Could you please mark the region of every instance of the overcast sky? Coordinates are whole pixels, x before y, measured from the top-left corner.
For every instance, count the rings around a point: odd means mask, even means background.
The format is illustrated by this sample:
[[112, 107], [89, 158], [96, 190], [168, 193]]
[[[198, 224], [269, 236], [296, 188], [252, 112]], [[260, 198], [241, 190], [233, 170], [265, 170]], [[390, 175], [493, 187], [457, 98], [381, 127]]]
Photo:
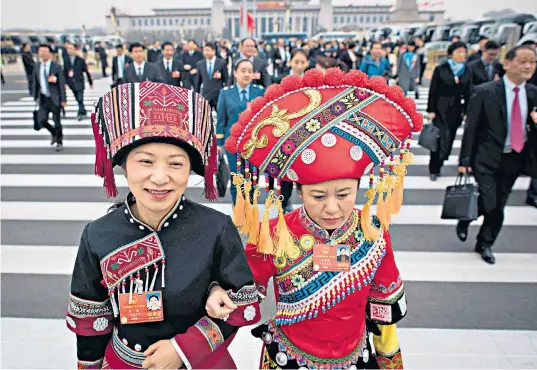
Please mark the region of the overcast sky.
[[[105, 16], [112, 5], [127, 13], [134, 14], [152, 14], [151, 9], [155, 7], [161, 8], [170, 7], [192, 7], [193, 3], [197, 7], [209, 7], [212, 0], [159, 0], [155, 1], [141, 0], [1, 0], [1, 25], [3, 29], [16, 27], [31, 28], [47, 28], [61, 31], [65, 28], [76, 28], [84, 24], [89, 28], [105, 25]], [[537, 0], [444, 0], [447, 16], [459, 19], [468, 19], [481, 17], [484, 12], [503, 9], [509, 7], [518, 12], [524, 12], [537, 13]], [[333, 0], [334, 5], [389, 4], [394, 3], [394, 0]]]

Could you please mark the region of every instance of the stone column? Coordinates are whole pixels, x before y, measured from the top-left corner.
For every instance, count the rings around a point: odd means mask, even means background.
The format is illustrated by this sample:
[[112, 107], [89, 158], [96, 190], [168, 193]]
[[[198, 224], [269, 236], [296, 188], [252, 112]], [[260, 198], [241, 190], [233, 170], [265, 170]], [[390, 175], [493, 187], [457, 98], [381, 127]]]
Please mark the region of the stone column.
[[416, 22], [420, 20], [418, 9], [417, 0], [396, 0], [395, 4], [395, 8], [392, 14], [391, 21], [394, 22]]
[[211, 28], [213, 29], [214, 33], [213, 37], [218, 39], [222, 38], [224, 30], [226, 26], [225, 22], [224, 5], [224, 0], [214, 0], [211, 11]]
[[[320, 0], [319, 24], [320, 27], [325, 29], [328, 31], [333, 31], [333, 9], [331, 0]], [[313, 32], [317, 32], [314, 29]], [[311, 26], [308, 27], [311, 28]]]

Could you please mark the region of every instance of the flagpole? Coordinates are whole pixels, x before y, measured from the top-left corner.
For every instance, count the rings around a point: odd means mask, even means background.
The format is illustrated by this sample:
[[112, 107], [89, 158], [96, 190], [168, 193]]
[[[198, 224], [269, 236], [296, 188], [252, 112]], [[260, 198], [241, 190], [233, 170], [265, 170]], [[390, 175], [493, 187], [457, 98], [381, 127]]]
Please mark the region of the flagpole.
[[257, 0], [253, 0], [253, 9], [254, 27], [253, 38], [257, 38], [257, 26], [258, 28], [257, 19]]
[[242, 38], [246, 38], [248, 35], [248, 20], [247, 13], [248, 15], [248, 10], [247, 6], [248, 2], [247, 0], [243, 0], [242, 2], [242, 6], [243, 10], [242, 17], [243, 24], [242, 31]]

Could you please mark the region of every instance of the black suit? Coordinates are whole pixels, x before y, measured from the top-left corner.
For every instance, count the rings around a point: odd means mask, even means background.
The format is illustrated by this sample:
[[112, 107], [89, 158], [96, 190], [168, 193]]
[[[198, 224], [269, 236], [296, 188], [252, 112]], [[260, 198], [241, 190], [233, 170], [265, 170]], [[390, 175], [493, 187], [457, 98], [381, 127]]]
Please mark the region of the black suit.
[[84, 73], [86, 74], [90, 85], [93, 86], [93, 81], [91, 75], [88, 70], [86, 62], [78, 56], [74, 56], [74, 64], [69, 56], [65, 59], [64, 66], [64, 77], [67, 84], [74, 94], [78, 104], [78, 116], [86, 116], [86, 110], [84, 104], [84, 94], [85, 84]]
[[[171, 67], [171, 71], [167, 71], [164, 58], [162, 58], [155, 64], [159, 69], [160, 73], [163, 77], [164, 83], [178, 87], [182, 86], [182, 81], [184, 74], [184, 68], [182, 62], [176, 58], [172, 58]], [[179, 73], [179, 77], [173, 77], [174, 73]]]
[[114, 56], [112, 62], [112, 80], [114, 85], [119, 85], [126, 82], [125, 79], [125, 70], [127, 66], [133, 63], [133, 59], [129, 56], [125, 54], [124, 54], [123, 74], [122, 78], [119, 78], [118, 56]]
[[507, 103], [504, 80], [501, 79], [478, 86], [475, 90], [471, 100], [460, 155], [460, 166], [471, 166], [479, 188], [479, 212], [486, 217], [477, 238], [479, 247], [492, 246], [503, 224], [503, 211], [512, 188], [517, 178], [522, 174], [537, 177], [537, 126], [530, 117], [533, 108], [537, 106], [537, 87], [530, 84], [526, 84], [528, 115], [526, 122], [526, 140], [524, 148], [520, 154], [514, 151], [506, 153], [504, 148], [508, 131], [507, 112]]
[[[267, 63], [263, 60], [257, 57], [254, 57], [253, 60], [254, 74], [258, 73], [260, 78], [258, 79], [253, 79], [252, 83], [262, 86], [266, 88], [272, 83], [272, 77], [268, 74], [267, 69]], [[231, 74], [230, 76], [228, 85], [232, 85], [235, 83], [234, 74]], [[233, 67], [236, 62], [243, 57], [238, 57], [233, 60]]]
[[161, 58], [161, 51], [160, 49], [152, 48], [147, 51], [147, 61], [151, 63], [157, 63]]
[[467, 65], [471, 72], [471, 85], [474, 86], [480, 85], [484, 83], [489, 82], [497, 78], [503, 77], [505, 72], [500, 62], [494, 62], [492, 73], [491, 76], [485, 67], [485, 65], [481, 59], [477, 59]]
[[458, 127], [462, 124], [463, 115], [465, 115], [470, 91], [471, 74], [469, 68], [465, 68], [464, 72], [458, 79], [458, 84], [449, 64], [447, 62], [437, 66], [434, 70], [429, 91], [427, 112], [435, 113], [436, 117], [433, 122], [440, 131], [439, 150], [431, 153], [429, 169], [431, 175], [439, 174], [444, 161], [449, 158]]
[[125, 82], [128, 83], [147, 81], [163, 83], [164, 81], [159, 68], [153, 63], [145, 62], [141, 78], [139, 78], [137, 69], [137, 65], [133, 62], [127, 66], [124, 71]]
[[481, 60], [482, 56], [482, 51], [480, 50], [476, 52], [471, 54], [467, 59], [467, 64], [471, 63], [478, 60]]
[[220, 90], [226, 86], [229, 78], [228, 73], [227, 64], [223, 59], [215, 57], [212, 69], [212, 76], [209, 76], [207, 64], [207, 60], [202, 60], [197, 63], [196, 68], [198, 71], [197, 77], [195, 81], [194, 90], [199, 93], [208, 100], [210, 105], [216, 110]]
[[[530, 186], [528, 189], [527, 194], [527, 198], [529, 202], [533, 201], [536, 205], [537, 203], [537, 177], [533, 177], [531, 181]], [[536, 70], [531, 78], [528, 82], [536, 86], [537, 86], [537, 68]]]
[[[48, 95], [42, 94], [41, 78], [42, 68], [40, 63], [36, 64], [33, 73], [33, 91], [32, 93], [34, 100], [39, 101], [39, 119], [42, 124], [51, 134], [54, 142], [62, 143], [63, 135], [60, 117], [61, 103], [66, 103], [65, 81], [63, 72], [61, 66], [51, 60], [47, 75]], [[53, 113], [54, 129], [48, 122], [49, 113]]]
[[30, 96], [32, 96], [33, 90], [32, 86], [33, 82], [33, 73], [35, 65], [35, 62], [31, 53], [32, 52], [22, 52], [21, 55], [28, 82], [29, 92]]
[[[196, 74], [191, 74], [191, 70], [196, 68], [198, 62], [204, 59], [203, 54], [196, 50], [192, 55], [188, 52], [183, 53], [182, 57], [182, 61], [185, 68], [185, 76], [183, 80], [185, 84], [184, 88], [191, 88], [194, 86], [196, 78]], [[199, 73], [199, 71], [196, 72]]]

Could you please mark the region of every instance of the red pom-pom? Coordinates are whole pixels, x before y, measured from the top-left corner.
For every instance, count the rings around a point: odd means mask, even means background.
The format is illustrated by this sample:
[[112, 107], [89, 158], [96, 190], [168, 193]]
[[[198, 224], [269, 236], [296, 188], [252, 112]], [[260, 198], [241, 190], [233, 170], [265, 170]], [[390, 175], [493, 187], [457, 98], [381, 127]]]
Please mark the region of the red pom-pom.
[[280, 85], [285, 93], [295, 91], [303, 87], [303, 82], [301, 77], [296, 75], [290, 75], [282, 79]]
[[267, 100], [266, 99], [262, 97], [259, 97], [254, 100], [251, 103], [250, 110], [255, 113], [254, 114], [259, 112], [267, 102]]
[[284, 94], [284, 91], [282, 87], [278, 84], [271, 84], [267, 89], [263, 96], [267, 101], [271, 101], [276, 99], [280, 97]]
[[411, 98], [409, 97], [407, 97], [399, 104], [409, 116], [412, 116], [413, 112], [417, 111], [416, 110], [416, 105], [415, 101]]
[[391, 86], [385, 94], [388, 99], [399, 105], [405, 98], [404, 92], [402, 88], [398, 86]]
[[254, 114], [254, 112], [250, 110], [247, 110], [240, 113], [239, 118], [237, 123], [239, 123], [244, 126], [247, 123], [251, 120]]
[[380, 94], [384, 94], [389, 90], [389, 86], [387, 84], [386, 79], [380, 76], [374, 76], [369, 79], [369, 80], [366, 86], [371, 90], [372, 90]]
[[324, 83], [324, 73], [319, 70], [315, 69], [311, 69], [304, 73], [303, 78], [302, 77], [304, 87], [319, 87], [323, 85]]
[[344, 84], [357, 87], [365, 87], [366, 84], [368, 80], [368, 76], [364, 73], [360, 71], [356, 70], [352, 70], [345, 74], [344, 79]]
[[414, 126], [412, 130], [414, 132], [419, 132], [422, 130], [423, 126], [423, 120], [424, 118], [422, 113], [415, 111], [410, 116]]
[[224, 146], [227, 151], [232, 154], [236, 154], [237, 150], [237, 144], [238, 138], [234, 136], [229, 136], [227, 140], [226, 141]]
[[345, 77], [345, 73], [339, 68], [337, 67], [333, 67], [335, 68], [329, 68], [324, 75], [324, 85], [333, 86], [340, 86], [344, 84]]
[[230, 134], [237, 137], [240, 135], [244, 128], [245, 127], [238, 122], [234, 124], [233, 124], [230, 130]]

